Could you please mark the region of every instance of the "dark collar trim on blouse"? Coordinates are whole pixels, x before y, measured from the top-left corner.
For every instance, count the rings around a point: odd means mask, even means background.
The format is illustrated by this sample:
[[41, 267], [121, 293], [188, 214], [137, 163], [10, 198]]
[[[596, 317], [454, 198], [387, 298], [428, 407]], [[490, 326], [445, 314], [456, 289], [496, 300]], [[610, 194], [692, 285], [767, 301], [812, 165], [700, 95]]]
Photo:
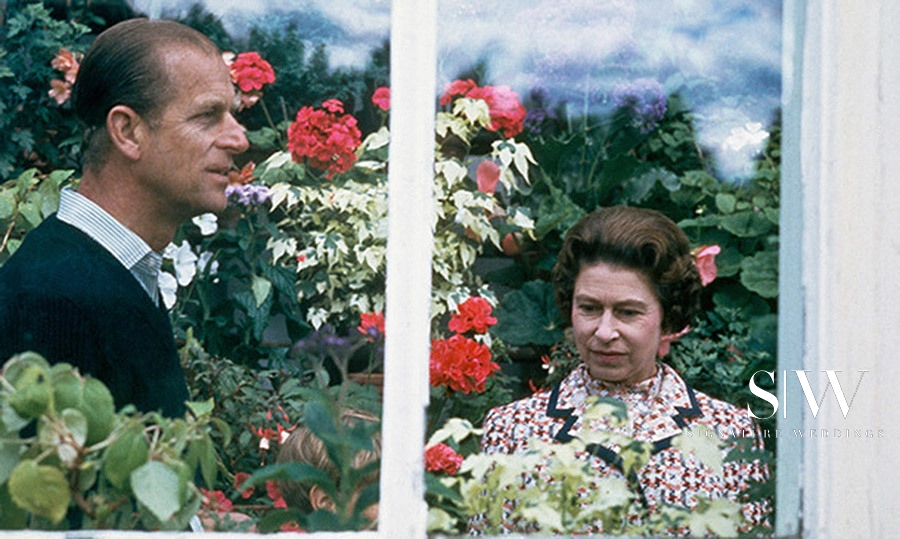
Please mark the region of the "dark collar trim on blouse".
[[[565, 420], [553, 438], [562, 443], [571, 442], [573, 437], [569, 432], [578, 419], [575, 408], [559, 408], [559, 397], [562, 381], [555, 386], [550, 394], [550, 399], [547, 403], [547, 415], [553, 418]], [[672, 416], [672, 419], [679, 428], [683, 430], [687, 428], [689, 420], [695, 418], [704, 416], [697, 401], [697, 397], [690, 385], [684, 384], [691, 406], [676, 406], [675, 409], [678, 413]], [[614, 451], [600, 444], [590, 444], [587, 449], [594, 455], [603, 459], [608, 464], [622, 471], [621, 460]], [[678, 434], [653, 442], [653, 450], [651, 454], [655, 454], [665, 450], [672, 446], [672, 441]]]
[[[573, 437], [569, 432], [579, 416], [574, 413], [575, 408], [559, 408], [558, 404], [562, 382], [555, 386], [550, 395], [547, 407], [547, 413], [551, 418], [564, 419], [563, 424], [554, 436], [557, 441], [564, 443], [571, 441]], [[689, 407], [675, 407], [677, 413], [671, 417], [682, 430], [687, 428], [689, 420], [703, 416], [694, 391], [689, 385], [683, 384], [690, 403]], [[611, 449], [601, 444], [588, 444], [586, 449], [591, 454], [603, 460], [609, 465], [624, 473], [621, 457]], [[654, 442], [651, 455], [656, 454], [670, 447], [676, 435]], [[632, 471], [628, 476], [629, 481], [637, 487], [640, 497], [641, 506], [647, 507], [647, 503], [636, 473]]]

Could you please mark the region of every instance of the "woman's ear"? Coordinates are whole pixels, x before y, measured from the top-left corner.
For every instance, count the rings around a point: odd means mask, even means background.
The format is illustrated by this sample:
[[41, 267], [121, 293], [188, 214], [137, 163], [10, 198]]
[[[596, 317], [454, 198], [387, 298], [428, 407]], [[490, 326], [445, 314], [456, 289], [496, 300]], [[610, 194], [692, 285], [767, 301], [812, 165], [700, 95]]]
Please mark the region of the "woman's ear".
[[145, 123], [139, 114], [129, 107], [124, 105], [117, 105], [110, 110], [107, 116], [106, 123], [107, 131], [111, 141], [121, 154], [132, 160], [138, 160], [141, 155], [141, 144], [144, 139]]
[[335, 505], [333, 501], [327, 493], [317, 485], [313, 485], [310, 489], [309, 494], [309, 499], [313, 510], [326, 509], [324, 510], [335, 511]]

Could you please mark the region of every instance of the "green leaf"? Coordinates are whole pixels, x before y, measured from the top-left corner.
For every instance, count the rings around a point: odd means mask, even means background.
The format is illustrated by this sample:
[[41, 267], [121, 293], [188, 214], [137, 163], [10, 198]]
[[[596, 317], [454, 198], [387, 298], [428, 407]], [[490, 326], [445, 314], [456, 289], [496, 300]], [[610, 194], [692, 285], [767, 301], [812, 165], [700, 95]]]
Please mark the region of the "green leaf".
[[544, 281], [532, 281], [525, 284], [522, 289], [510, 292], [503, 298], [495, 311], [495, 316], [499, 322], [490, 330], [495, 335], [509, 345], [520, 346], [531, 344], [544, 345], [553, 345], [563, 337], [562, 320], [557, 309], [553, 293], [552, 285]]
[[768, 233], [772, 230], [774, 226], [763, 214], [755, 212], [751, 210], [741, 211], [729, 215], [723, 216], [720, 222], [722, 227], [733, 234], [739, 237], [757, 237]]
[[265, 302], [272, 290], [272, 283], [264, 277], [253, 275], [252, 278], [251, 288], [256, 302], [256, 307], [259, 308]]
[[216, 458], [215, 450], [211, 441], [207, 435], [197, 440], [192, 441], [189, 445], [186, 457], [186, 463], [191, 469], [195, 469], [199, 466], [203, 480], [207, 488], [211, 488], [215, 485], [216, 473]]
[[723, 458], [720, 446], [720, 439], [715, 431], [704, 425], [698, 425], [696, 428], [690, 429], [684, 432], [675, 438], [672, 445], [685, 452], [693, 453], [699, 461], [714, 471], [716, 474], [721, 475], [723, 466]]
[[34, 514], [47, 518], [55, 524], [60, 523], [65, 516], [71, 499], [68, 482], [62, 471], [57, 468], [46, 465], [39, 465], [33, 460], [26, 460], [19, 463], [12, 472], [8, 483], [10, 494], [16, 505]]
[[143, 433], [143, 427], [136, 423], [124, 430], [106, 451], [103, 470], [107, 478], [112, 485], [120, 489], [124, 489], [132, 472], [147, 462], [149, 454], [149, 446]]
[[778, 294], [778, 253], [775, 251], [762, 251], [755, 254], [753, 257], [747, 258], [742, 262], [741, 283], [750, 290], [765, 298], [775, 298]]
[[718, 193], [715, 198], [716, 205], [719, 211], [724, 214], [732, 214], [735, 210], [736, 202], [736, 198], [733, 194], [723, 193]]
[[89, 428], [87, 441], [87, 445], [92, 445], [107, 438], [115, 425], [115, 406], [112, 395], [102, 382], [92, 377], [85, 377], [83, 391], [83, 406], [81, 410], [87, 419]]
[[205, 401], [191, 401], [186, 403], [186, 405], [193, 415], [198, 418], [211, 416], [215, 406], [214, 399], [211, 398]]
[[133, 471], [130, 476], [132, 489], [138, 501], [150, 510], [153, 515], [160, 520], [167, 520], [178, 511], [180, 504], [181, 480], [176, 472], [161, 462], [151, 460]]
[[5, 220], [11, 217], [15, 211], [16, 206], [16, 202], [12, 192], [8, 190], [0, 191], [0, 220]]

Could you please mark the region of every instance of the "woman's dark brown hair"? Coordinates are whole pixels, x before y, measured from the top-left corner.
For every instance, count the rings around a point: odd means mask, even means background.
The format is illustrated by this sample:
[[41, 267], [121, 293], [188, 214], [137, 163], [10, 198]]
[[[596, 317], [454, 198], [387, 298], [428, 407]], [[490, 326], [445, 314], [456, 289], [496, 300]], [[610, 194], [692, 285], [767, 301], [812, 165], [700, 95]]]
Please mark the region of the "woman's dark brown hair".
[[110, 141], [104, 128], [109, 110], [118, 105], [128, 106], [151, 124], [175, 95], [178, 81], [170, 81], [165, 62], [165, 52], [184, 48], [218, 56], [220, 52], [214, 43], [201, 33], [185, 25], [172, 21], [135, 18], [116, 24], [99, 35], [92, 44], [80, 66], [72, 94], [73, 111], [86, 127], [83, 163], [85, 167], [102, 164]]
[[667, 333], [679, 331], [690, 324], [700, 309], [701, 283], [687, 236], [671, 219], [654, 210], [623, 206], [616, 206], [598, 210], [584, 217], [567, 232], [552, 275], [556, 303], [566, 324], [571, 325], [571, 313], [575, 282], [582, 268], [588, 265], [601, 262], [640, 271], [650, 280], [654, 287], [663, 310], [662, 330]]

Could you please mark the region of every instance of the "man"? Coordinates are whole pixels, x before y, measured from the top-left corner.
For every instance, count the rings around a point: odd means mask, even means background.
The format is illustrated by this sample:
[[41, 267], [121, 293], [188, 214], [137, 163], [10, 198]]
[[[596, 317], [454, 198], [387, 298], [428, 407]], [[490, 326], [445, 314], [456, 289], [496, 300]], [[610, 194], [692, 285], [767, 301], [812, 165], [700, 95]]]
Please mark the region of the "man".
[[232, 114], [235, 97], [230, 75], [217, 47], [203, 35], [176, 22], [131, 19], [115, 25], [98, 36], [83, 60], [73, 91], [73, 107], [86, 126], [83, 176], [76, 190], [63, 190], [58, 212], [28, 234], [16, 253], [0, 270], [0, 361], [25, 350], [37, 351], [52, 362], [67, 362], [107, 384], [118, 407], [131, 403], [143, 412], [158, 411], [170, 417], [184, 415], [188, 392], [168, 316], [160, 306], [157, 280], [163, 252], [181, 223], [200, 213], [222, 211], [226, 205], [225, 190], [233, 157], [249, 146], [242, 128]]

